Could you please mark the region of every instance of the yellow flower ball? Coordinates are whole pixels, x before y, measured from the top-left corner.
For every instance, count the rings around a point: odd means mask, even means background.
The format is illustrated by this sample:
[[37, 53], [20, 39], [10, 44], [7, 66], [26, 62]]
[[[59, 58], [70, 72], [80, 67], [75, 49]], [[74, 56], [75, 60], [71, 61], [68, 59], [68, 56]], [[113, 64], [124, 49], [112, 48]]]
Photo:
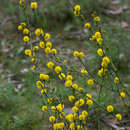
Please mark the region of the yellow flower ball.
[[103, 56], [103, 51], [100, 47], [97, 51], [97, 53], [99, 56]]
[[103, 40], [102, 38], [97, 38], [97, 42], [100, 46], [102, 44]]
[[126, 96], [125, 92], [120, 92], [120, 96], [121, 98], [125, 98]]
[[89, 107], [90, 106], [93, 105], [93, 101], [90, 99], [88, 99], [86, 103]]
[[44, 48], [45, 46], [44, 40], [43, 42], [42, 40], [39, 44], [40, 48]]
[[54, 123], [56, 119], [55, 116], [50, 116], [49, 119], [50, 122], [53, 123]]
[[82, 116], [83, 114], [86, 118], [88, 116], [88, 112], [85, 110], [83, 110], [82, 112]]
[[26, 49], [25, 51], [25, 55], [29, 56], [30, 58], [32, 55], [32, 51], [30, 49]]
[[90, 85], [94, 85], [94, 80], [92, 79], [88, 79], [87, 84]]
[[23, 30], [23, 26], [21, 25], [19, 25], [18, 28], [19, 31]]
[[49, 40], [46, 44], [46, 47], [52, 48], [52, 44]]
[[80, 58], [83, 58], [84, 57], [84, 53], [82, 52], [80, 52], [79, 55]]
[[80, 5], [75, 5], [74, 10], [76, 11], [80, 11]]
[[81, 15], [80, 14], [80, 11], [74, 11], [74, 15], [77, 16]]
[[54, 65], [54, 63], [50, 61], [50, 62], [47, 63], [47, 66], [49, 69], [53, 69]]
[[45, 53], [47, 54], [51, 53], [51, 48], [47, 47], [45, 49]]
[[32, 63], [35, 63], [36, 61], [35, 57], [34, 59], [33, 57], [31, 60]]
[[78, 112], [79, 110], [79, 108], [75, 106], [73, 107], [72, 108], [73, 113], [74, 112]]
[[37, 80], [36, 85], [38, 89], [42, 89], [44, 86], [44, 84], [40, 81], [38, 81]]
[[91, 27], [90, 23], [86, 22], [88, 23], [85, 23], [84, 27], [88, 29]]
[[44, 36], [44, 38], [46, 41], [50, 39], [50, 37], [51, 37], [49, 33], [46, 33]]
[[65, 83], [66, 88], [67, 87], [71, 87], [72, 85], [72, 80], [67, 80]]
[[98, 16], [94, 18], [94, 21], [99, 22], [101, 21], [100, 17]]
[[51, 106], [51, 110], [52, 112], [56, 112], [56, 107], [55, 106]]
[[55, 72], [58, 73], [59, 73], [63, 70], [62, 69], [60, 66], [56, 66], [55, 68]]
[[72, 80], [73, 79], [72, 75], [67, 75], [66, 79], [68, 80]]
[[72, 102], [76, 99], [75, 98], [72, 94], [71, 96], [68, 96], [68, 100], [71, 102]]
[[29, 29], [25, 28], [23, 31], [23, 35], [24, 34], [28, 35], [29, 33]]
[[39, 47], [38, 46], [34, 46], [33, 49], [33, 51], [38, 51], [39, 49]]
[[119, 112], [117, 115], [116, 113], [116, 119], [118, 120], [122, 120], [122, 116]]
[[78, 87], [78, 83], [77, 85], [76, 83], [71, 86], [75, 89], [79, 88]]
[[35, 35], [38, 37], [39, 37], [44, 34], [43, 30], [41, 28], [37, 28], [35, 31]]
[[56, 55], [57, 53], [57, 51], [54, 47], [51, 51], [51, 54]]
[[42, 110], [43, 112], [47, 112], [47, 106], [42, 106]]
[[19, 3], [22, 7], [23, 6], [25, 5], [25, 0], [20, 0]]
[[111, 63], [110, 62], [110, 58], [108, 56], [104, 56], [106, 57], [103, 57], [102, 61], [107, 64]]
[[119, 78], [117, 77], [114, 78], [114, 83], [117, 84], [119, 83]]
[[30, 7], [33, 9], [37, 9], [38, 5], [37, 2], [31, 2]]
[[93, 35], [97, 38], [101, 38], [101, 33], [99, 32], [97, 32]]
[[29, 42], [30, 38], [28, 36], [24, 36], [23, 40], [25, 43]]
[[108, 105], [107, 107], [107, 111], [110, 113], [114, 111], [114, 109], [112, 105]]
[[78, 51], [74, 51], [73, 55], [75, 56], [73, 57], [79, 57], [79, 52]]

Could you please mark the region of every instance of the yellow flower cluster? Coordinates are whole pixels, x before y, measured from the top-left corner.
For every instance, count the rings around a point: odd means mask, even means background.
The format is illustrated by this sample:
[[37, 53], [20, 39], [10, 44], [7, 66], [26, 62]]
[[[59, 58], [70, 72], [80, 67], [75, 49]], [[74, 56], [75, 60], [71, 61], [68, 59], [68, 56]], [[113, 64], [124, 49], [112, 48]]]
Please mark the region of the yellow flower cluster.
[[[85, 56], [84, 52], [80, 51], [74, 51], [72, 54], [79, 63], [79, 64], [75, 63], [69, 66], [67, 60], [62, 60], [62, 56], [58, 56], [57, 51], [53, 46], [53, 44], [51, 41], [51, 35], [45, 32], [42, 28], [38, 28], [34, 29], [28, 28], [27, 24], [23, 22], [18, 26], [18, 30], [22, 32], [24, 36], [23, 37], [23, 42], [28, 43], [27, 46], [31, 45], [30, 49], [25, 49], [25, 55], [29, 56], [33, 65], [33, 71], [40, 76], [36, 83], [36, 87], [40, 90], [41, 94], [44, 98], [46, 100], [45, 105], [42, 106], [42, 111], [47, 112], [49, 116], [48, 119], [52, 126], [54, 130], [64, 129], [77, 130], [83, 130], [86, 126], [87, 121], [92, 118], [91, 112], [88, 111], [93, 111], [98, 112], [98, 110], [103, 111], [105, 110], [107, 116], [108, 113], [112, 115], [115, 114], [114, 117], [118, 120], [122, 120], [122, 116], [120, 113], [114, 114], [116, 105], [108, 105], [107, 107], [101, 102], [100, 98], [102, 99], [101, 94], [105, 86], [105, 82], [109, 77], [109, 75], [113, 76], [110, 70], [112, 62], [107, 55], [105, 47], [103, 43], [103, 35], [102, 31], [98, 28], [98, 24], [101, 20], [99, 16], [97, 16], [93, 13], [90, 15], [91, 19], [86, 21], [89, 21], [82, 25], [89, 30], [88, 31], [92, 32], [89, 38], [90, 42], [96, 42], [95, 46], [97, 47], [95, 52], [100, 60], [99, 67], [97, 64], [98, 69], [95, 69], [95, 75], [91, 75], [89, 68], [86, 65]], [[117, 87], [112, 90], [115, 91], [118, 89], [119, 98], [123, 101], [127, 97], [127, 93], [123, 90], [122, 90]], [[81, 11], [80, 5], [75, 5], [74, 10], [74, 15], [84, 18]], [[38, 8], [37, 2], [30, 2], [30, 7], [33, 11]], [[43, 54], [47, 60], [47, 62], [43, 64], [43, 62], [40, 63], [39, 53]], [[113, 84], [115, 85], [120, 84], [119, 76], [118, 78], [117, 76], [113, 78]], [[72, 113], [65, 112], [65, 108], [66, 108], [68, 104], [72, 107]], [[92, 95], [88, 91], [93, 90], [97, 89], [97, 92]], [[93, 31], [93, 21], [97, 26], [96, 31]], [[61, 89], [65, 89], [65, 97], [62, 92], [63, 91], [58, 91]], [[20, 5], [24, 4], [24, 0], [20, 0]], [[58, 89], [57, 85], [62, 83], [65, 84], [59, 87]], [[58, 84], [54, 85], [55, 84], [54, 80], [58, 80]], [[46, 67], [48, 69], [41, 69], [42, 66]], [[93, 85], [95, 87], [89, 87]], [[67, 102], [65, 99], [67, 96]], [[97, 99], [96, 95], [98, 97], [98, 101]], [[92, 19], [92, 24], [91, 22]]]

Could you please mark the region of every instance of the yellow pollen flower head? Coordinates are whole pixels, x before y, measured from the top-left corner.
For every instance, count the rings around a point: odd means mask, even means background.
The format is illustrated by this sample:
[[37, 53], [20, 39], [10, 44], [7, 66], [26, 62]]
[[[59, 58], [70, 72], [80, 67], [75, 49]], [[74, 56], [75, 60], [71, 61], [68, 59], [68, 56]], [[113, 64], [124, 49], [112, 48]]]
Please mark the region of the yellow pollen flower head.
[[23, 31], [23, 35], [24, 34], [28, 35], [29, 33], [29, 29], [25, 28]]
[[44, 84], [40, 81], [38, 81], [37, 80], [36, 85], [38, 89], [42, 89], [44, 86]]
[[44, 48], [45, 46], [44, 40], [43, 42], [42, 40], [39, 44], [40, 48]]
[[99, 22], [101, 21], [100, 17], [98, 16], [94, 18], [94, 21]]
[[83, 58], [84, 57], [84, 53], [82, 52], [80, 52], [79, 55], [80, 58]]
[[92, 79], [88, 79], [87, 84], [90, 85], [94, 85], [94, 80]]
[[72, 108], [73, 113], [74, 112], [78, 112], [79, 110], [79, 108], [75, 106], [73, 107]]
[[23, 26], [21, 25], [19, 25], [17, 29], [20, 31], [23, 30]]
[[84, 27], [88, 29], [91, 27], [90, 23], [86, 22], [88, 23], [85, 23]]
[[103, 40], [102, 38], [97, 38], [97, 42], [100, 46], [102, 44]]
[[51, 54], [56, 55], [57, 53], [57, 51], [54, 47], [51, 51]]
[[33, 49], [33, 51], [38, 51], [39, 50], [39, 46], [34, 46]]
[[73, 55], [75, 56], [73, 57], [79, 57], [79, 52], [78, 51], [74, 51]]
[[67, 75], [66, 79], [68, 80], [72, 80], [73, 79], [72, 75]]
[[88, 112], [85, 110], [83, 111], [82, 112], [82, 116], [83, 114], [86, 118], [88, 116]]
[[56, 119], [55, 116], [51, 116], [50, 115], [49, 120], [51, 123], [55, 122]]
[[75, 89], [79, 88], [78, 87], [78, 83], [77, 85], [76, 83], [71, 86]]
[[118, 120], [122, 120], [122, 116], [119, 112], [117, 115], [116, 113], [116, 119]]
[[72, 80], [67, 80], [65, 83], [66, 88], [67, 87], [71, 87], [72, 85]]
[[68, 100], [71, 102], [72, 102], [76, 99], [75, 98], [72, 94], [71, 96], [68, 96]]
[[30, 38], [28, 36], [24, 36], [23, 40], [25, 43], [29, 42]]
[[114, 78], [114, 83], [117, 84], [119, 83], [119, 78], [117, 77]]
[[112, 105], [108, 105], [107, 107], [107, 111], [110, 113], [114, 111], [114, 109]]
[[46, 41], [50, 39], [51, 37], [49, 33], [45, 33], [44, 38]]
[[46, 44], [46, 47], [52, 48], [52, 44], [49, 40]]
[[57, 74], [61, 72], [62, 70], [63, 69], [59, 66], [56, 66], [55, 69], [55, 71]]
[[74, 10], [76, 11], [80, 11], [80, 5], [75, 5]]
[[120, 92], [120, 96], [121, 98], [125, 98], [126, 96], [125, 92]]
[[101, 38], [101, 33], [99, 32], [97, 32], [93, 35], [97, 38]]
[[51, 53], [51, 48], [47, 47], [45, 49], [45, 53], [47, 54]]
[[47, 63], [47, 66], [49, 69], [53, 69], [54, 65], [54, 63], [50, 61], [50, 62]]
[[25, 51], [25, 55], [29, 56], [30, 58], [32, 55], [32, 51], [30, 49], [26, 49]]
[[47, 112], [47, 106], [42, 106], [42, 110], [43, 112]]
[[33, 9], [37, 9], [38, 5], [37, 2], [31, 2], [30, 7]]
[[41, 28], [37, 28], [35, 31], [35, 35], [38, 37], [39, 37], [44, 34], [43, 30]]
[[80, 14], [80, 11], [74, 11], [74, 15], [77, 16], [81, 15]]
[[90, 106], [93, 105], [93, 101], [90, 99], [88, 99], [86, 103], [89, 107]]
[[103, 56], [103, 51], [100, 47], [97, 51], [97, 53], [99, 56]]
[[52, 106], [51, 109], [52, 112], [56, 112], [56, 107], [54, 106]]

